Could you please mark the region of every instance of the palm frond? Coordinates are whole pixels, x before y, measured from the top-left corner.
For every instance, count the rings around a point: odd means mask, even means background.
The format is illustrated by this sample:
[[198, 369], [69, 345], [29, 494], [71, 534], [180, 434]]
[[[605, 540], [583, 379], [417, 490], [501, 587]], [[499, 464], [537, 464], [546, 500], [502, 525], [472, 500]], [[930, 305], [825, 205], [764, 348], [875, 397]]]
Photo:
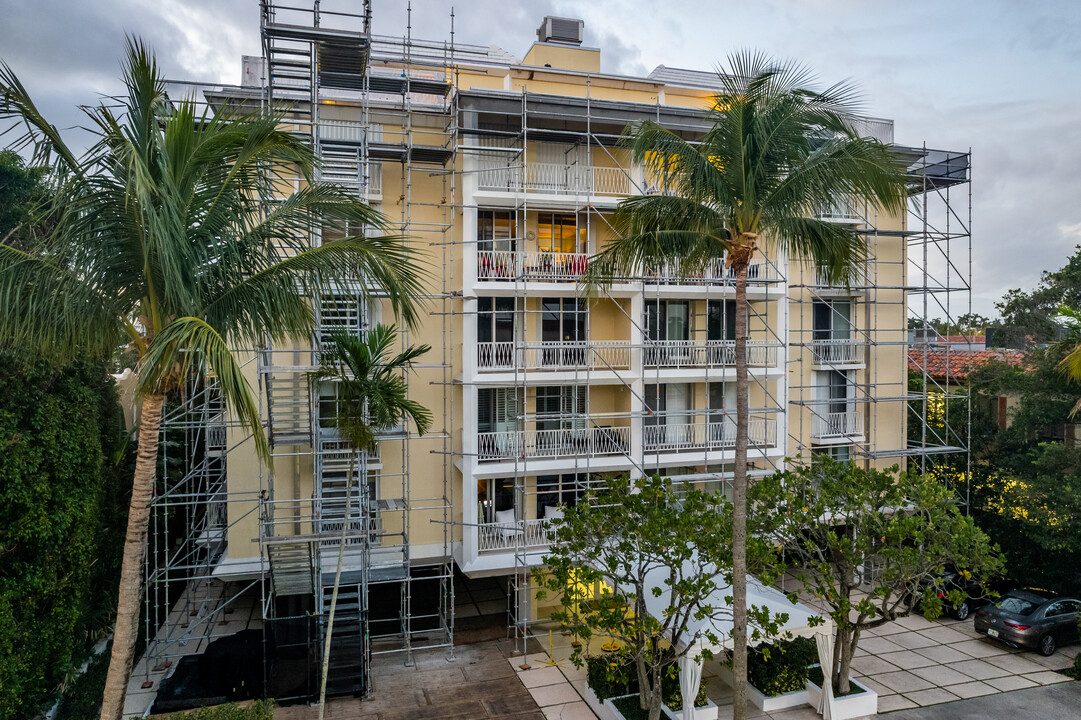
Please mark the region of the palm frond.
[[192, 374], [210, 371], [226, 405], [252, 433], [257, 455], [271, 468], [273, 463], [254, 392], [222, 334], [201, 319], [194, 317], [180, 317], [168, 323], [151, 342], [139, 370], [138, 388], [140, 392], [164, 392], [176, 387]]
[[85, 279], [69, 269], [53, 263], [47, 258], [28, 253], [0, 243], [0, 345], [26, 348], [61, 361], [67, 361], [84, 352], [97, 357], [109, 357], [125, 340], [122, 321], [123, 313], [114, 300], [86, 283]]

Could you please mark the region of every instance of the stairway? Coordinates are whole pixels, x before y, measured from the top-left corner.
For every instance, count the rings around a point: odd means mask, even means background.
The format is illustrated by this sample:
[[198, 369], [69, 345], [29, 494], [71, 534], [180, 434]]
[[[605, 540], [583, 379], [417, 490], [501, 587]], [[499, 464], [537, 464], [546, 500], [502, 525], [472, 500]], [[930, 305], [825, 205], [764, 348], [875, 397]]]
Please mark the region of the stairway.
[[[331, 648], [327, 679], [327, 696], [362, 695], [366, 689], [368, 660], [366, 611], [362, 583], [346, 583], [343, 572], [343, 581], [339, 587], [331, 638]], [[330, 573], [330, 583], [323, 587], [323, 641], [325, 644], [333, 587], [333, 574]]]
[[270, 442], [274, 446], [304, 444], [311, 445], [311, 388], [307, 377], [302, 373], [280, 373], [268, 372], [265, 376], [265, 384], [267, 396], [267, 410]]
[[314, 568], [311, 545], [306, 542], [271, 544], [266, 546], [270, 567], [272, 592], [278, 596], [301, 595], [310, 595], [314, 593]]

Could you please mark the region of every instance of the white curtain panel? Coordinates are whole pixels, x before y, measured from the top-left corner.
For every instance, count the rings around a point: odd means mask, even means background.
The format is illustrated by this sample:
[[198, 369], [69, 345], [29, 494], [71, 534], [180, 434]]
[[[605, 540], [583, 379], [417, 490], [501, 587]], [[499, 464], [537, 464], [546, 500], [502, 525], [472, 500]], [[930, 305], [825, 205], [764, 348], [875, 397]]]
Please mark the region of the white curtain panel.
[[818, 711], [825, 720], [832, 720], [832, 679], [833, 637], [832, 633], [819, 633], [815, 635], [820, 663], [823, 674], [823, 685]]
[[697, 648], [693, 648], [679, 658], [680, 676], [680, 686], [683, 702], [683, 720], [692, 720], [694, 715], [694, 702], [699, 690], [702, 672], [702, 664], [696, 660]]

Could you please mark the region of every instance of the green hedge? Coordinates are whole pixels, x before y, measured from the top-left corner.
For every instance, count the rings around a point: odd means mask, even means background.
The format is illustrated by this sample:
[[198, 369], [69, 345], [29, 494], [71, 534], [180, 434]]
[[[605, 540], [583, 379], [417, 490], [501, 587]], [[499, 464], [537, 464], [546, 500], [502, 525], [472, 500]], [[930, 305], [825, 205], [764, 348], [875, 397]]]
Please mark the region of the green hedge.
[[[627, 651], [622, 648], [617, 651], [587, 658], [587, 683], [602, 702], [606, 699], [639, 692], [639, 684], [633, 660]], [[666, 666], [663, 672], [661, 685], [663, 702], [670, 710], [682, 710], [682, 696], [679, 684], [679, 673], [675, 662]], [[695, 700], [696, 708], [705, 705], [707, 701], [706, 684], [703, 679]]]
[[805, 682], [808, 676], [808, 666], [817, 662], [817, 646], [813, 639], [800, 637], [789, 640], [779, 640], [773, 643], [764, 643], [748, 651], [748, 682], [766, 696], [771, 697], [794, 691], [805, 689]]
[[102, 366], [79, 363], [58, 369], [39, 360], [0, 354], [0, 509], [0, 720], [32, 717], [52, 701], [59, 685], [70, 684], [74, 669], [88, 657], [90, 646], [111, 627], [117, 587], [130, 480], [126, 467], [117, 467], [113, 460], [122, 455], [123, 427], [113, 382]]
[[216, 706], [204, 707], [191, 711], [175, 713], [169, 716], [169, 720], [273, 720], [274, 700], [258, 700], [250, 703], [230, 703]]

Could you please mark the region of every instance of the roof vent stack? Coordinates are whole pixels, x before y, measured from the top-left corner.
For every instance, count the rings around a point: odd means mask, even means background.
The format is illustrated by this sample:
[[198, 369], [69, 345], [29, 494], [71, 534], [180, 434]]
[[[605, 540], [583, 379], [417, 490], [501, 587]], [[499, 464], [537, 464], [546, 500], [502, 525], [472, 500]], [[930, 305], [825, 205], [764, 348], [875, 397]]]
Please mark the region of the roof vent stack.
[[584, 20], [551, 16], [546, 16], [537, 31], [538, 41], [544, 43], [553, 43], [577, 46], [581, 46], [584, 40]]

